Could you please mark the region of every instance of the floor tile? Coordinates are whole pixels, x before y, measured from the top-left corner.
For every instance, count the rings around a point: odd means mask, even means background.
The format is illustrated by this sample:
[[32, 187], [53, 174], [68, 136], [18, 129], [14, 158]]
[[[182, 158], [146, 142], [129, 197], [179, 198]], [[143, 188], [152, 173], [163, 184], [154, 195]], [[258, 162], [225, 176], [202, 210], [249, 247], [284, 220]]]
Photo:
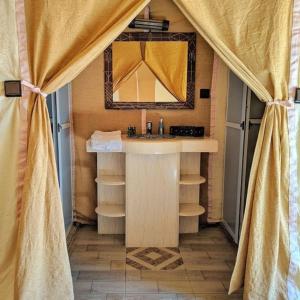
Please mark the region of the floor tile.
[[177, 300], [177, 295], [175, 294], [126, 294], [126, 299], [131, 300]]
[[92, 281], [82, 282], [75, 281], [73, 284], [74, 292], [76, 294], [90, 293], [91, 291], [92, 285]]
[[191, 293], [193, 292], [192, 287], [189, 281], [159, 281], [158, 284], [159, 289], [159, 293], [174, 293], [178, 294], [187, 293]]
[[210, 259], [210, 258], [207, 252], [201, 251], [181, 251], [181, 255], [183, 259], [184, 262], [187, 262], [192, 261], [198, 259]]
[[105, 294], [111, 293], [115, 293], [119, 294], [121, 293], [125, 293], [125, 281], [101, 281], [93, 281], [92, 286], [92, 293], [94, 294], [98, 294], [107, 293]]
[[87, 245], [73, 245], [72, 248], [72, 252], [75, 251], [77, 252], [82, 251], [87, 251]]
[[192, 288], [194, 293], [225, 293], [226, 291], [221, 281], [191, 281]]
[[87, 244], [87, 251], [98, 251], [99, 253], [104, 252], [120, 252], [124, 251], [125, 254], [125, 246], [115, 245], [103, 245]]
[[200, 245], [194, 244], [196, 245], [190, 245], [191, 249], [194, 251], [199, 251], [216, 252], [228, 252], [233, 253], [231, 252], [235, 251], [233, 247], [234, 246], [226, 245], [221, 245], [217, 244], [213, 245]]
[[204, 275], [203, 277], [203, 272], [198, 270], [188, 270], [186, 271], [188, 279], [188, 280], [193, 281], [200, 281], [205, 280]]
[[177, 294], [177, 300], [195, 300], [195, 295], [193, 294]]
[[123, 260], [125, 263], [126, 255], [125, 250], [123, 251], [102, 251], [104, 250], [96, 252], [98, 253], [98, 257], [99, 259], [108, 260]]
[[73, 251], [71, 255], [70, 254], [70, 259], [76, 260], [92, 258], [95, 259], [99, 258], [97, 257], [99, 256], [97, 251]]
[[146, 281], [143, 280], [139, 281], [126, 281], [126, 294], [129, 293], [158, 293], [158, 286], [156, 281]]
[[97, 281], [121, 281], [125, 280], [125, 272], [123, 271], [80, 271], [77, 280], [80, 281], [86, 281], [90, 280]]
[[125, 300], [126, 298], [126, 297], [125, 293], [121, 294], [107, 294], [107, 296], [106, 300]]
[[235, 260], [236, 256], [236, 251], [234, 250], [230, 251], [226, 251], [228, 252], [222, 251], [221, 252], [215, 251], [208, 251], [207, 253], [209, 257], [213, 259], [230, 260], [230, 259]]
[[147, 280], [166, 281], [173, 281], [173, 280], [177, 281], [184, 280], [188, 280], [185, 270], [177, 271], [178, 270], [175, 270], [171, 271], [141, 271], [141, 279], [143, 280]]
[[107, 299], [107, 295], [105, 294], [99, 294], [95, 295], [91, 294], [84, 294], [80, 295], [75, 295], [75, 300], [105, 300]]
[[186, 270], [192, 270], [211, 271], [230, 271], [230, 267], [228, 266], [226, 262], [210, 259], [200, 259], [198, 260], [189, 260], [188, 262], [184, 262], [184, 263]]
[[192, 244], [215, 244], [214, 240], [208, 237], [204, 237], [195, 235], [196, 236], [191, 237], [187, 237], [183, 236], [180, 237], [180, 243], [181, 245]]
[[236, 295], [218, 294], [195, 294], [195, 300], [242, 300], [242, 296], [240, 295]]
[[127, 269], [125, 273], [126, 275], [126, 281], [134, 281], [141, 280], [141, 271], [137, 270], [129, 270]]
[[79, 260], [70, 258], [71, 266], [72, 271], [110, 271], [110, 267], [111, 263], [110, 261], [106, 261], [97, 259], [90, 258], [78, 259]]
[[114, 270], [121, 270], [125, 271], [126, 265], [125, 260], [123, 261], [122, 261], [115, 260], [111, 261], [111, 268], [112, 272]]
[[232, 276], [232, 272], [230, 271], [202, 271], [203, 276], [205, 280], [230, 280], [231, 276]]

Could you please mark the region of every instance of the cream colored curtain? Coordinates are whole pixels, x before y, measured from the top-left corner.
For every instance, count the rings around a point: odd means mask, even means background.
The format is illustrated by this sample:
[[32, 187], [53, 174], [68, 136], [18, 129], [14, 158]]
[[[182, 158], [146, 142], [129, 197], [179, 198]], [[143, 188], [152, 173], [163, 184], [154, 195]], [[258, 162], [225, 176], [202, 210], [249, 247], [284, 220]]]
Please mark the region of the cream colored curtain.
[[0, 52], [0, 299], [14, 299], [15, 257], [15, 250], [17, 239], [17, 227], [16, 190], [16, 186], [18, 175], [18, 151], [20, 116], [19, 109], [19, 99], [15, 98], [5, 98], [2, 81], [12, 79], [16, 79], [20, 78], [19, 71], [17, 31], [16, 26], [14, 1], [0, 1], [0, 10], [1, 14], [0, 23], [0, 39], [1, 43]]
[[[58, 186], [50, 125], [45, 101], [40, 96], [32, 95], [30, 100], [28, 113], [29, 119], [27, 164], [19, 230], [19, 240], [17, 250], [17, 264], [16, 299], [73, 299], [72, 283], [66, 245], [59, 190]], [[97, 57], [143, 8], [150, 1], [140, 0], [78, 1], [41, 1], [29, 0], [25, 2], [29, 63], [33, 83], [48, 93], [52, 92], [70, 81], [93, 60]]]
[[[261, 126], [254, 158], [249, 185], [246, 209], [237, 260], [230, 286], [230, 292], [237, 290], [244, 282], [244, 299], [287, 299], [289, 268], [290, 253], [289, 242], [289, 139], [287, 113], [286, 107], [275, 105], [267, 106]], [[184, 14], [230, 68], [264, 101], [272, 101], [272, 99], [285, 100], [289, 98], [288, 88], [289, 82], [291, 32], [293, 5], [293, 0], [279, 1], [268, 0], [264, 1], [232, 0], [215, 1], [209, 0], [174, 0]], [[300, 283], [296, 278], [289, 278], [296, 283], [298, 290]]]

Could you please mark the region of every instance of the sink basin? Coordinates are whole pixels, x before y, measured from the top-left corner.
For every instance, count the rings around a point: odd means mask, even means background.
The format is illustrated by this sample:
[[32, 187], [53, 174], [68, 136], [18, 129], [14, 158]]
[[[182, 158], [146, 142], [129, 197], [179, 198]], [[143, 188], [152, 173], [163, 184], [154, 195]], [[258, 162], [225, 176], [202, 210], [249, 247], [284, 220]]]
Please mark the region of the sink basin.
[[172, 139], [176, 137], [174, 135], [166, 134], [162, 135], [148, 134], [137, 134], [133, 136], [129, 136], [128, 138], [133, 139]]

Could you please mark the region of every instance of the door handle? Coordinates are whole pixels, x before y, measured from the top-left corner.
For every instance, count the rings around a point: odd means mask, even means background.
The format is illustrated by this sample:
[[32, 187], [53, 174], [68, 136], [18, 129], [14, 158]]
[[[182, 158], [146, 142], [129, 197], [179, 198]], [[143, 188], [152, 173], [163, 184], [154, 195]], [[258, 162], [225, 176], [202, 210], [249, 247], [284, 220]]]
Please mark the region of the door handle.
[[242, 130], [245, 130], [245, 122], [244, 120], [241, 124], [240, 122], [240, 128], [241, 126]]
[[59, 132], [65, 129], [70, 128], [70, 123], [68, 122], [66, 123], [61, 123], [63, 124], [59, 123], [57, 125], [57, 131]]

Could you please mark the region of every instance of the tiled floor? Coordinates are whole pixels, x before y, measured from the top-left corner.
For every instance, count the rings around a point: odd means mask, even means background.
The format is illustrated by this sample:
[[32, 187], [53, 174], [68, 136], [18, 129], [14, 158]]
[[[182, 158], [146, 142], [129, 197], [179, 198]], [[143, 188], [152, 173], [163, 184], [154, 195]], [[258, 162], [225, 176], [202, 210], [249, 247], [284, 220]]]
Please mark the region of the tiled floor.
[[183, 263], [180, 268], [170, 271], [137, 270], [126, 264], [126, 249], [124, 245], [124, 236], [120, 235], [97, 235], [96, 227], [84, 226], [79, 229], [74, 238], [70, 251], [70, 258], [74, 282], [75, 299], [81, 300], [102, 299], [111, 299], [115, 300], [122, 299], [142, 300], [171, 299], [223, 300], [230, 299], [242, 299], [242, 291], [230, 296], [226, 295], [236, 255], [236, 248], [228, 241], [221, 228], [213, 227], [203, 229], [197, 234], [190, 234], [182, 235], [179, 248]]

